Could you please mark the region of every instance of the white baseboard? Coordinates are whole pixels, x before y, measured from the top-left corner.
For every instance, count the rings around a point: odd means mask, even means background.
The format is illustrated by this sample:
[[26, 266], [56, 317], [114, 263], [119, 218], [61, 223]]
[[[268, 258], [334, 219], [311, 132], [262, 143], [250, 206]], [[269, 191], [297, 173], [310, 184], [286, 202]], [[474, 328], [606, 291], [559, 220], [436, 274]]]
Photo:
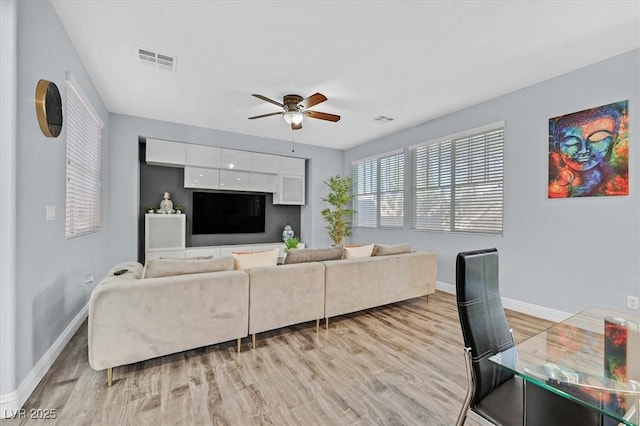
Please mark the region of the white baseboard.
[[[516, 300], [502, 297], [502, 301], [504, 308], [512, 310], [540, 318], [555, 322], [560, 322], [568, 318], [571, 314], [564, 312]], [[452, 294], [455, 294], [455, 285], [439, 281], [437, 281], [436, 288], [441, 291]]]
[[87, 317], [88, 313], [88, 302], [60, 335], [20, 384], [16, 390], [7, 394], [0, 394], [0, 419], [9, 418], [16, 414], [26, 401], [74, 335]]

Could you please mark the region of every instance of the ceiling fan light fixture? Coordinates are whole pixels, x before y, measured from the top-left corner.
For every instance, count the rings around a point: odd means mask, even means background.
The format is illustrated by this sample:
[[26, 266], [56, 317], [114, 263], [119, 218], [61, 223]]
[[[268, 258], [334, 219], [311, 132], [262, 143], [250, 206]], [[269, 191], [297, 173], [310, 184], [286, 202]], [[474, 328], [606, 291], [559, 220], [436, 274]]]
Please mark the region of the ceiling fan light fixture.
[[286, 122], [291, 125], [291, 124], [296, 125], [300, 124], [303, 120], [303, 114], [299, 111], [295, 110], [293, 111], [288, 111], [284, 112], [283, 117], [285, 121]]

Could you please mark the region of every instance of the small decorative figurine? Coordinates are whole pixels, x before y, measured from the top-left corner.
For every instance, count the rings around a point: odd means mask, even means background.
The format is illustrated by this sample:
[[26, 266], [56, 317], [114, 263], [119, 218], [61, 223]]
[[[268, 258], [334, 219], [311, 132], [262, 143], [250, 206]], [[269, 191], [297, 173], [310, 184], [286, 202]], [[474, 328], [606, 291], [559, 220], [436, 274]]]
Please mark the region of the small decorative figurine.
[[282, 233], [282, 237], [283, 241], [285, 241], [290, 238], [293, 237], [294, 237], [295, 234], [291, 226], [287, 223], [284, 228]]
[[160, 208], [158, 212], [161, 213], [175, 213], [175, 211], [173, 208], [173, 203], [170, 199], [170, 195], [168, 192], [164, 192], [162, 201], [160, 203]]

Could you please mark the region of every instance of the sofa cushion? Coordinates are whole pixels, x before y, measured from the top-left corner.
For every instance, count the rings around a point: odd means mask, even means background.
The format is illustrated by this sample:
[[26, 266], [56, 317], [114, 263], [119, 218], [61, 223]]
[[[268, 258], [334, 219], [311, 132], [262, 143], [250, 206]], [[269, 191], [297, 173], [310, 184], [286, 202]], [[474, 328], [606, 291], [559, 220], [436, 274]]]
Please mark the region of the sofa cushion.
[[385, 256], [389, 255], [402, 254], [411, 252], [411, 245], [404, 243], [406, 244], [386, 245], [375, 245], [373, 251], [372, 256]]
[[344, 250], [342, 246], [336, 246], [332, 247], [311, 249], [293, 249], [288, 251], [284, 264], [290, 264], [310, 262], [316, 262], [328, 260], [338, 260], [343, 258]]
[[197, 259], [166, 259], [150, 260], [146, 262], [144, 273], [144, 278], [153, 278], [180, 275], [224, 271], [229, 271], [234, 269], [234, 259], [230, 256], [224, 256], [218, 258], [201, 260]]
[[350, 247], [344, 247], [345, 253], [345, 258], [348, 259], [360, 258], [367, 257], [371, 257], [374, 248], [374, 244], [367, 245]]
[[234, 261], [234, 269], [239, 270], [256, 267], [277, 265], [277, 261], [280, 249], [278, 248], [267, 251], [247, 253], [237, 252], [232, 253]]

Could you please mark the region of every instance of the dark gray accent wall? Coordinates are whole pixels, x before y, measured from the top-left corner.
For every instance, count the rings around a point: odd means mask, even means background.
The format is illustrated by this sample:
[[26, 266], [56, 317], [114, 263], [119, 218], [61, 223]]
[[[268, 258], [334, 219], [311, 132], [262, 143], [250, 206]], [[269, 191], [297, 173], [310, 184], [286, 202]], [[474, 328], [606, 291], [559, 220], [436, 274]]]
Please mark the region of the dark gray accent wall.
[[[140, 170], [140, 212], [138, 257], [142, 263], [144, 256], [144, 214], [148, 205], [153, 205], [158, 207], [164, 192], [169, 192], [174, 205], [180, 204], [184, 207], [187, 221], [186, 228], [186, 243], [187, 247], [239, 244], [271, 243], [280, 241], [283, 228], [287, 223], [292, 226], [297, 235], [300, 235], [301, 206], [279, 205], [273, 205], [273, 194], [266, 194], [265, 217], [265, 232], [260, 233], [192, 235], [192, 195], [194, 191], [202, 191], [184, 187], [184, 168], [168, 167], [147, 165], [145, 161], [145, 143], [140, 143], [139, 148]], [[232, 192], [230, 191], [216, 191], [212, 190], [209, 192]]]

